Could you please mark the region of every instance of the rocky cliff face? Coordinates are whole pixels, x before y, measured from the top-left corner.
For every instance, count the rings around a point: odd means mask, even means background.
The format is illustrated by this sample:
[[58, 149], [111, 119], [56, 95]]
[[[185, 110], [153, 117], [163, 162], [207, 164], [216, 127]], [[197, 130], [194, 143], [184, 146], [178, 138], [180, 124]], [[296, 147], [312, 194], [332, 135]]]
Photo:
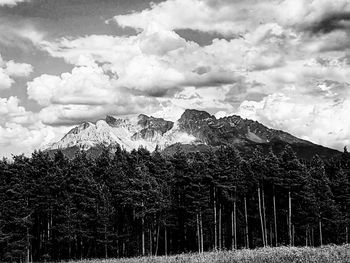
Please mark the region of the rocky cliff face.
[[73, 148], [88, 150], [95, 147], [115, 145], [119, 145], [127, 150], [136, 149], [141, 146], [153, 151], [157, 146], [162, 149], [171, 148], [173, 144], [188, 145], [192, 145], [190, 149], [203, 149], [203, 146], [217, 147], [223, 145], [234, 145], [243, 150], [249, 150], [258, 145], [267, 148], [271, 147], [277, 149], [282, 149], [284, 145], [289, 144], [298, 152], [303, 152], [303, 156], [317, 154], [325, 156], [337, 153], [337, 151], [317, 145], [312, 143], [298, 138], [286, 132], [278, 130], [271, 129], [258, 122], [242, 118], [238, 116], [234, 115], [218, 119], [206, 112], [191, 109], [193, 110], [185, 110], [180, 119], [175, 123], [170, 121], [141, 114], [135, 118], [116, 118], [112, 116], [107, 116], [105, 120], [101, 120], [95, 123], [84, 123], [74, 128], [70, 131], [58, 142], [54, 143], [48, 148], [49, 150]]
[[142, 129], [134, 134], [132, 137], [133, 140], [137, 140], [142, 139], [150, 141], [154, 141], [156, 139], [154, 138], [159, 138], [165, 134], [167, 132], [173, 128], [174, 124], [173, 122], [164, 120], [165, 119], [159, 118], [149, 117], [149, 116], [142, 114], [141, 113], [138, 117], [138, 121], [137, 123]]
[[179, 120], [179, 125], [180, 129], [196, 137], [202, 143], [215, 146], [225, 144], [235, 144], [258, 143], [269, 143], [274, 140], [282, 141], [288, 143], [300, 143], [309, 144], [311, 143], [300, 139], [286, 132], [270, 129], [258, 122], [242, 118], [235, 115], [218, 119], [206, 112], [194, 110], [186, 110]]

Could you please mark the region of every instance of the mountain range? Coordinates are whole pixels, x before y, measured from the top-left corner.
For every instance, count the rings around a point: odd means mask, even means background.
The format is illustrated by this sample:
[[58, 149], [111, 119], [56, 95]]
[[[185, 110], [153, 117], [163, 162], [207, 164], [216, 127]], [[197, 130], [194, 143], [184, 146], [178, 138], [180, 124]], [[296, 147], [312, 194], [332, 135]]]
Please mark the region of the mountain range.
[[63, 151], [67, 156], [71, 157], [79, 150], [84, 150], [93, 155], [99, 154], [103, 146], [113, 147], [118, 145], [128, 151], [138, 148], [142, 146], [153, 152], [157, 147], [167, 153], [172, 153], [176, 147], [181, 147], [188, 151], [206, 150], [210, 147], [218, 147], [226, 145], [235, 145], [240, 151], [248, 152], [259, 146], [266, 151], [271, 148], [277, 153], [281, 151], [286, 145], [290, 145], [300, 158], [309, 159], [316, 154], [320, 155], [324, 159], [339, 154], [339, 151], [318, 145], [296, 137], [286, 132], [279, 130], [271, 129], [256, 121], [242, 118], [236, 115], [220, 118], [219, 119], [207, 112], [193, 109], [186, 109], [178, 121], [174, 122], [141, 114], [137, 117], [125, 118], [120, 118], [111, 116], [107, 116], [104, 120], [100, 120], [95, 123], [87, 122], [80, 124], [72, 129], [59, 141], [48, 146], [46, 150], [53, 152], [59, 149]]

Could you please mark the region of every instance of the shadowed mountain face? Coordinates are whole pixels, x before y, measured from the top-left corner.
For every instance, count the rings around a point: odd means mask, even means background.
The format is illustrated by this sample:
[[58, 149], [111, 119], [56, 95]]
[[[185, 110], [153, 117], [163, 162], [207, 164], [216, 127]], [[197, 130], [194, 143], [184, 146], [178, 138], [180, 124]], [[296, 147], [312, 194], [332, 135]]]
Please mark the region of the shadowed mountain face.
[[286, 145], [290, 145], [295, 151], [300, 158], [309, 159], [316, 153], [325, 159], [340, 153], [338, 151], [318, 145], [312, 143], [298, 138], [286, 132], [278, 130], [271, 129], [258, 122], [242, 118], [238, 116], [234, 115], [218, 119], [206, 112], [191, 109], [185, 111], [177, 122], [168, 121], [161, 118], [156, 118], [141, 114], [136, 118], [124, 119], [107, 116], [105, 120], [100, 120], [96, 124], [90, 123], [84, 123], [74, 128], [68, 133], [58, 142], [51, 145], [47, 150], [54, 150], [61, 149], [66, 152], [71, 154], [80, 149], [86, 150], [94, 155], [98, 154], [102, 146], [112, 146], [119, 145], [127, 150], [136, 149], [141, 146], [153, 151], [158, 146], [167, 153], [172, 153], [176, 147], [181, 147], [187, 151], [202, 151], [212, 147], [217, 147], [227, 145], [233, 145], [243, 152], [251, 152], [255, 147], [259, 146], [266, 152], [270, 147], [277, 153], [281, 151]]
[[298, 138], [282, 131], [270, 129], [258, 122], [246, 119], [242, 119], [241, 117], [234, 115], [218, 119], [204, 111], [190, 110], [186, 110], [179, 121], [179, 127], [183, 130], [199, 139], [202, 143], [214, 146], [217, 146], [225, 144], [243, 144], [251, 142], [256, 143], [269, 143], [272, 141], [282, 141], [291, 144], [301, 143], [304, 144], [312, 144], [309, 142]]
[[141, 114], [140, 114], [138, 118], [138, 120], [137, 124], [142, 128], [139, 132], [135, 133], [132, 137], [135, 141], [141, 138], [144, 139], [148, 140], [153, 138], [158, 135], [162, 136], [167, 132], [173, 128], [174, 123], [170, 121], [167, 121], [161, 118], [148, 117], [147, 115]]

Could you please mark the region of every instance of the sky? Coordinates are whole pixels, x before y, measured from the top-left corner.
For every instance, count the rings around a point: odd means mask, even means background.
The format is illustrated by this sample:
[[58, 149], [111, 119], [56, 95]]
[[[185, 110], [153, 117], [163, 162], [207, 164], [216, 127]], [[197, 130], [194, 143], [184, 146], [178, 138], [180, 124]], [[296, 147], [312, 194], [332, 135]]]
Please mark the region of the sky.
[[51, 142], [58, 140], [75, 125], [88, 121], [94, 122], [108, 115], [122, 116], [142, 113], [171, 120], [177, 120], [186, 108], [205, 110], [219, 118], [234, 114], [261, 122], [271, 128], [287, 131], [298, 137], [339, 150], [350, 143], [350, 0], [162, 0], [0, 0], [0, 157], [31, 152], [35, 149], [42, 149]]

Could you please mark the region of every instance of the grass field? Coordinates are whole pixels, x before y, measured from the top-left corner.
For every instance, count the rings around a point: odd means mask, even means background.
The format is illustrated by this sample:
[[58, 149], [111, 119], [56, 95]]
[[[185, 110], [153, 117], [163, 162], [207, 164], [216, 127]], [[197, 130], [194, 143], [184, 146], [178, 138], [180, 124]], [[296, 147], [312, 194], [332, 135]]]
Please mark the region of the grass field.
[[302, 263], [306, 262], [321, 263], [350, 263], [350, 244], [340, 246], [325, 246], [317, 248], [305, 247], [294, 247], [262, 248], [251, 250], [223, 251], [213, 252], [208, 252], [201, 254], [184, 254], [165, 257], [145, 257], [125, 259], [93, 260], [78, 261], [81, 263], [154, 263], [224, 263], [251, 263], [260, 263], [264, 262], [269, 263], [273, 262], [280, 263]]

